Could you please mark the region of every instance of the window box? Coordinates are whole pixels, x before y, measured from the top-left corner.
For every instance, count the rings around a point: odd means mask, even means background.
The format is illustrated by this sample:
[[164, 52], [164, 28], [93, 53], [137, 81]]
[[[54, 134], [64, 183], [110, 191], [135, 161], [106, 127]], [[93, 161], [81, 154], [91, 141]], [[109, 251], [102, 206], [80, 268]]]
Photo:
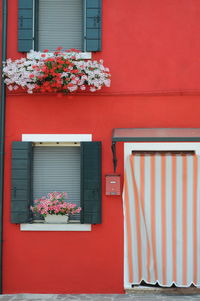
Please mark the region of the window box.
[[110, 78], [109, 69], [103, 66], [103, 61], [89, 60], [86, 61], [81, 59], [82, 54], [78, 51], [74, 49], [67, 51], [61, 51], [62, 47], [58, 47], [54, 53], [50, 53], [46, 50], [42, 52], [31, 51], [27, 58], [23, 58], [15, 60], [8, 59], [4, 65], [3, 69], [4, 81], [10, 91], [16, 90], [20, 87], [27, 90], [28, 93], [31, 94], [36, 92], [59, 93], [61, 92], [66, 94], [77, 91], [87, 91], [94, 92], [100, 90], [103, 86], [110, 87]]

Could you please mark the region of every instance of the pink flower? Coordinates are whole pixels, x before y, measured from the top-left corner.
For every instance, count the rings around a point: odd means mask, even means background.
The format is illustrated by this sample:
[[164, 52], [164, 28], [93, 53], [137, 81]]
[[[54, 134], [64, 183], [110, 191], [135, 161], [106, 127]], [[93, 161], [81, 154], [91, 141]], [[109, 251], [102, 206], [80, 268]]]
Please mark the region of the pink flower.
[[52, 192], [47, 195], [47, 197], [43, 197], [34, 201], [34, 206], [30, 206], [33, 213], [38, 213], [42, 215], [42, 216], [46, 216], [48, 214], [53, 214], [62, 215], [79, 213], [81, 209], [81, 208], [76, 205], [71, 203], [64, 200], [68, 193], [64, 192]]

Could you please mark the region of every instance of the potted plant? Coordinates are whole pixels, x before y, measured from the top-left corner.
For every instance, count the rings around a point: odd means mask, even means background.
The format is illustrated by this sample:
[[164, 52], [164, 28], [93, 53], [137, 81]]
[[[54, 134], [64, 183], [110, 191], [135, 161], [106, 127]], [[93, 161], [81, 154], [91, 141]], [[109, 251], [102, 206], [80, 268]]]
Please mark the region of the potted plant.
[[90, 60], [82, 60], [79, 51], [75, 49], [61, 51], [62, 47], [58, 47], [56, 52], [50, 53], [47, 49], [42, 52], [31, 51], [26, 58], [23, 58], [15, 60], [7, 59], [3, 68], [4, 81], [10, 91], [17, 90], [19, 87], [26, 90], [30, 94], [37, 92], [48, 93], [62, 93], [66, 94], [70, 92], [81, 91], [87, 91], [94, 92], [100, 90], [103, 86], [110, 87], [110, 76], [109, 69], [103, 66], [103, 60], [98, 61], [89, 59]]
[[69, 202], [66, 202], [65, 199], [67, 197], [67, 193], [65, 192], [52, 192], [47, 194], [47, 196], [44, 196], [34, 201], [34, 206], [31, 206], [31, 209], [34, 214], [39, 214], [44, 217], [46, 223], [67, 223], [70, 215], [81, 212], [81, 208], [76, 205]]

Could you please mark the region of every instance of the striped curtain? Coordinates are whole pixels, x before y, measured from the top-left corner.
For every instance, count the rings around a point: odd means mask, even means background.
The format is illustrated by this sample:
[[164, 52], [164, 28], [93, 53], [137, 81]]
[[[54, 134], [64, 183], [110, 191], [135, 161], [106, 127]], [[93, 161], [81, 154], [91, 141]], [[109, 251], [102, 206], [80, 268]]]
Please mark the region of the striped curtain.
[[124, 210], [125, 250], [124, 272], [125, 282], [125, 287], [131, 287], [132, 284], [139, 284], [143, 279], [146, 283], [153, 284], [158, 283], [159, 285], [168, 287], [174, 284], [179, 287], [187, 287], [193, 284], [200, 287], [200, 179], [199, 174], [200, 170], [199, 157], [193, 154], [178, 154], [168, 153], [160, 154], [156, 153], [146, 154], [132, 154], [127, 160], [125, 167], [125, 173], [123, 197]]

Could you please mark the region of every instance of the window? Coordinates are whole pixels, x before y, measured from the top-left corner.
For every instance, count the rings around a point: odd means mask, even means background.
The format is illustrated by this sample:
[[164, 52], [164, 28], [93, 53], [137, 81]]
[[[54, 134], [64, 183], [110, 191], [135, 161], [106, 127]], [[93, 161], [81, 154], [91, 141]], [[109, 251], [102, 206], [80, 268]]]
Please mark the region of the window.
[[[33, 148], [33, 169], [32, 167], [33, 175], [33, 200], [46, 196], [50, 192], [56, 191], [63, 192], [67, 192], [69, 201], [76, 204], [80, 207], [80, 144], [75, 143], [75, 144], [70, 143], [70, 144], [63, 143], [57, 144], [52, 144], [49, 147], [49, 143], [37, 143]], [[73, 215], [70, 219], [80, 220], [80, 215]]]
[[[49, 192], [50, 186], [54, 190], [65, 190], [65, 186], [70, 193], [72, 202], [80, 196], [80, 205], [82, 209], [80, 218], [81, 223], [94, 224], [101, 223], [101, 142], [81, 142], [79, 147], [73, 148], [62, 146], [58, 147], [54, 146], [47, 146], [39, 147], [31, 142], [24, 142], [19, 141], [13, 142], [12, 149], [12, 185], [11, 208], [11, 223], [27, 223], [32, 221], [30, 209], [33, 198], [37, 197], [41, 192], [45, 194], [45, 191]], [[48, 171], [49, 165], [51, 165], [50, 174], [55, 168], [56, 172], [61, 171], [62, 184], [57, 177], [52, 178]], [[73, 167], [78, 170], [74, 171], [74, 175], [70, 175], [70, 171]], [[70, 176], [77, 180], [72, 184]], [[80, 174], [80, 180], [76, 179]]]
[[32, 49], [37, 50], [49, 49], [51, 51], [55, 50], [58, 46], [62, 46], [65, 49], [75, 48], [84, 51], [101, 51], [101, 30], [102, 26], [101, 17], [101, 0], [55, 0], [18, 0], [18, 50], [21, 52], [27, 52]]
[[57, 46], [61, 46], [65, 49], [75, 48], [76, 49], [83, 50], [83, 30], [82, 26], [83, 22], [83, 13], [82, 0], [38, 0], [38, 29], [36, 37], [38, 41], [38, 50], [43, 51], [41, 50], [48, 49], [51, 51], [55, 51]]

